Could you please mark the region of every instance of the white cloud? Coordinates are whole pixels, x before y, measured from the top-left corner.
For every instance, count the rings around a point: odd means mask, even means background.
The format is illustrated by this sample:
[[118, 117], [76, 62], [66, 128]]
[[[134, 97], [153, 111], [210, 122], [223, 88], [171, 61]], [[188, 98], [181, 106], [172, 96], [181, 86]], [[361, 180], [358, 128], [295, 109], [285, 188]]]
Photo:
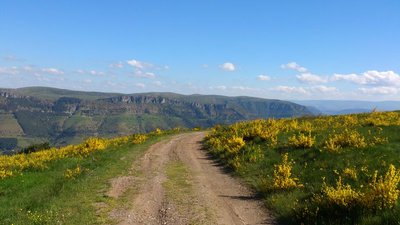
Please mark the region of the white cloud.
[[223, 64], [219, 67], [222, 69], [222, 70], [231, 72], [236, 70], [236, 67], [233, 63], [227, 62]]
[[299, 81], [304, 83], [311, 84], [325, 83], [328, 82], [328, 79], [321, 77], [321, 76], [310, 73], [306, 68], [301, 66], [295, 62], [291, 62], [280, 66], [284, 69], [289, 69], [294, 70], [300, 73], [300, 74], [296, 76]]
[[162, 82], [160, 81], [155, 81], [152, 83], [156, 86], [161, 87], [162, 86]]
[[219, 90], [224, 91], [228, 89], [227, 86], [223, 85], [219, 85], [221, 86], [214, 86], [216, 87], [213, 86], [209, 87], [209, 89], [214, 90]]
[[336, 87], [332, 87], [321, 85], [317, 85], [319, 86], [308, 87], [304, 87], [284, 86], [278, 86], [274, 88], [270, 89], [270, 90], [284, 93], [289, 94], [295, 94], [293, 95], [299, 94], [303, 95], [320, 94], [330, 94], [337, 93], [337, 89]]
[[104, 88], [108, 89], [108, 91], [119, 92], [123, 92], [123, 90], [128, 91], [126, 90], [131, 90], [131, 86], [127, 86], [129, 85], [125, 82], [126, 83], [117, 82], [109, 80], [108, 81], [104, 81], [102, 82], [99, 90], [102, 91], [104, 90]]
[[13, 55], [7, 55], [3, 57], [2, 57], [4, 61], [17, 62], [22, 62], [26, 60], [17, 57]]
[[245, 91], [258, 91], [258, 89], [244, 86], [234, 86], [230, 88], [234, 90]]
[[151, 78], [151, 79], [156, 77], [156, 75], [154, 73], [150, 72], [145, 72], [138, 70], [133, 73], [134, 75], [135, 76], [141, 78]]
[[41, 69], [42, 72], [46, 74], [61, 75], [65, 74], [64, 73], [64, 72], [58, 69], [54, 68], [45, 68]]
[[14, 66], [15, 67], [0, 67], [0, 75], [16, 75], [20, 73], [20, 69], [19, 68]]
[[146, 62], [142, 62], [134, 59], [130, 60], [128, 60], [127, 63], [132, 66], [138, 69], [142, 69], [151, 68], [154, 66], [151, 64]]
[[242, 92], [259, 92], [260, 90], [260, 89], [244, 86], [230, 86], [220, 85], [218, 86], [213, 86], [209, 87], [209, 89], [214, 90], [225, 91], [233, 93]]
[[77, 72], [75, 73], [81, 74], [85, 74], [85, 71], [80, 69], [75, 71]]
[[294, 93], [297, 94], [310, 94], [302, 87], [298, 87], [282, 86], [278, 86], [272, 89], [272, 90], [276, 91], [281, 92], [292, 94]]
[[385, 86], [379, 86], [381, 87], [365, 88], [359, 88], [359, 91], [364, 94], [369, 94], [374, 95], [378, 94], [379, 95], [392, 95], [396, 94], [400, 91], [398, 88]]
[[41, 81], [47, 82], [51, 80], [49, 78], [44, 76], [40, 74], [35, 73], [34, 76], [35, 76], [36, 80]]
[[331, 87], [322, 85], [318, 85], [318, 86], [311, 87], [310, 90], [314, 92], [329, 93], [338, 91], [337, 90], [337, 88], [335, 87]]
[[335, 93], [338, 91], [336, 87], [333, 87], [321, 85], [316, 85], [318, 86], [307, 87], [303, 87], [283, 86], [279, 86], [272, 89], [274, 91], [276, 91], [291, 94], [306, 94], [306, 95], [322, 93], [322, 94], [329, 93]]
[[9, 75], [26, 74], [41, 75], [45, 74], [58, 75], [62, 75], [65, 73], [62, 70], [54, 68], [37, 68], [33, 66], [27, 66], [19, 67], [13, 66], [11, 67], [0, 67], [0, 74], [5, 75]]
[[106, 83], [108, 86], [115, 87], [119, 85], [115, 82], [109, 81], [108, 81]]
[[116, 62], [109, 65], [110, 69], [111, 68], [119, 69], [124, 67], [124, 63], [121, 61], [117, 62]]
[[145, 84], [141, 83], [136, 83], [135, 86], [139, 88], [144, 88], [147, 86]]
[[101, 75], [99, 76], [105, 75], [105, 73], [100, 71], [92, 70], [91, 70], [87, 72], [91, 75]]
[[94, 70], [86, 70], [78, 69], [80, 70], [76, 70], [76, 73], [83, 75], [88, 75], [101, 76], [105, 75], [105, 72]]
[[214, 88], [221, 90], [225, 90], [228, 88], [226, 86], [222, 85], [221, 85]]
[[322, 83], [326, 83], [327, 81], [327, 79], [325, 79], [317, 75], [316, 75], [309, 73], [304, 73], [300, 75], [298, 75], [296, 76], [298, 80], [304, 83], [313, 84]]
[[267, 81], [271, 80], [271, 77], [270, 77], [266, 75], [260, 75], [256, 77], [258, 78], [256, 79], [263, 81]]
[[290, 69], [295, 70], [301, 73], [304, 73], [308, 71], [306, 68], [301, 66], [295, 62], [289, 62], [289, 63], [282, 65], [281, 64], [281, 68], [286, 69]]
[[[24, 66], [24, 67], [17, 69], [20, 71], [22, 72], [20, 73], [25, 72], [33, 72], [40, 73], [40, 69], [38, 69], [34, 66]], [[16, 66], [15, 68], [17, 68]]]
[[338, 81], [342, 80], [349, 81], [354, 83], [363, 85], [382, 86], [396, 86], [400, 87], [400, 76], [396, 73], [393, 71], [384, 71], [382, 72], [374, 70], [371, 70], [358, 75], [359, 74], [334, 74], [332, 78], [330, 79], [333, 81]]

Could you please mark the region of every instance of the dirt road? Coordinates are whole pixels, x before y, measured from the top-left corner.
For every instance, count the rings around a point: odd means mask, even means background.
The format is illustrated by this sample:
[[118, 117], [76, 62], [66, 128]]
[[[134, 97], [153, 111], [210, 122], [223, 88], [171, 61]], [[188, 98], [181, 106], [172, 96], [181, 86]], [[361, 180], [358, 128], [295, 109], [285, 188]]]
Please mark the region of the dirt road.
[[[121, 224], [228, 224], [274, 224], [274, 220], [263, 207], [261, 202], [255, 199], [252, 193], [235, 179], [223, 172], [222, 168], [217, 166], [213, 160], [208, 157], [205, 151], [201, 150], [200, 141], [205, 137], [203, 132], [178, 135], [172, 138], [153, 145], [139, 161], [135, 162], [135, 167], [140, 169], [142, 180], [137, 182], [130, 182], [129, 185], [138, 185], [137, 191], [130, 202], [131, 209], [123, 213], [112, 212], [113, 218]], [[133, 180], [122, 177], [121, 182], [115, 181], [109, 193], [118, 193], [126, 189], [127, 184], [126, 180]]]

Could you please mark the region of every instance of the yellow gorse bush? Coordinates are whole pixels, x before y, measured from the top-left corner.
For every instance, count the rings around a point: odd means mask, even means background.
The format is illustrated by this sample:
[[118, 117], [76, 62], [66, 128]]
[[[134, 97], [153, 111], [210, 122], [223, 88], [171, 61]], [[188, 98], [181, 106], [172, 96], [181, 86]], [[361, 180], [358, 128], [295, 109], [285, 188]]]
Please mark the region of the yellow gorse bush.
[[238, 152], [245, 144], [245, 143], [242, 137], [241, 137], [234, 136], [226, 140], [225, 146], [224, 146], [226, 150], [227, 151], [231, 154], [234, 154]]
[[162, 134], [162, 130], [160, 128], [156, 128], [154, 131], [154, 133], [160, 135], [158, 134]]
[[344, 176], [345, 176], [354, 180], [357, 180], [357, 172], [355, 168], [345, 168], [343, 171]]
[[[347, 147], [360, 149], [388, 142], [387, 138], [381, 136], [381, 132], [382, 128], [378, 126], [400, 125], [400, 113], [390, 112], [373, 112], [375, 113], [352, 115], [326, 116], [313, 117], [312, 122], [305, 120], [299, 121], [299, 119], [276, 119], [256, 120], [244, 122], [239, 122], [226, 127], [220, 126], [214, 127], [206, 138], [208, 146], [214, 151], [221, 152], [228, 151], [225, 147], [225, 142], [233, 136], [242, 138], [246, 142], [250, 142], [259, 140], [267, 142], [269, 147], [273, 148], [280, 144], [278, 138], [280, 134], [288, 133], [290, 134], [287, 140], [288, 145], [295, 148], [310, 148], [316, 145], [330, 152], [338, 152], [342, 149]], [[328, 131], [333, 129], [325, 140], [318, 140], [317, 137], [310, 135]], [[357, 129], [366, 126], [373, 126], [373, 129], [367, 134], [361, 134]], [[231, 153], [232, 149], [228, 149]]]
[[30, 168], [41, 169], [46, 168], [48, 162], [55, 160], [71, 157], [85, 157], [94, 152], [104, 150], [108, 147], [113, 146], [117, 146], [128, 143], [139, 144], [145, 142], [147, 138], [147, 135], [139, 134], [134, 135], [107, 139], [93, 137], [88, 139], [79, 145], [70, 145], [59, 148], [53, 148], [28, 154], [4, 155], [0, 156], [0, 179], [2, 179], [19, 174], [23, 171]]
[[13, 176], [13, 172], [12, 171], [8, 171], [3, 168], [1, 169], [0, 170], [0, 179], [2, 179], [8, 177]]
[[327, 186], [324, 181], [323, 188], [323, 193], [324, 193], [329, 204], [334, 204], [343, 207], [353, 207], [357, 205], [358, 205], [360, 200], [363, 195], [357, 191], [356, 191], [348, 184], [346, 184], [346, 185], [342, 183], [342, 179], [343, 178], [339, 177], [336, 183], [336, 187], [333, 187]]
[[136, 134], [132, 136], [132, 143], [135, 144], [140, 144], [144, 143], [147, 139], [148, 137], [145, 135], [140, 134]]
[[353, 115], [343, 115], [339, 117], [339, 119], [342, 123], [344, 127], [351, 127], [359, 125], [359, 121], [358, 117], [357, 117]]
[[303, 134], [305, 133], [293, 134], [293, 136], [289, 138], [288, 143], [289, 146], [295, 148], [300, 148], [304, 149], [313, 147], [315, 143], [315, 136], [313, 136], [311, 135], [311, 131], [309, 131], [307, 135]]
[[268, 132], [263, 132], [262, 128], [265, 124], [260, 120], [252, 122], [253, 127], [244, 122], [236, 123], [231, 126], [227, 127], [217, 126], [213, 128], [211, 133], [207, 134], [205, 143], [208, 147], [212, 153], [219, 155], [228, 165], [236, 169], [241, 166], [242, 161], [250, 162], [254, 162], [259, 159], [263, 158], [263, 151], [259, 147], [255, 146], [246, 145], [246, 140], [251, 141], [259, 138], [265, 141], [268, 139], [268, 143], [271, 143], [271, 141], [277, 138], [272, 138]]
[[289, 161], [288, 158], [288, 154], [286, 153], [282, 155], [282, 163], [280, 164], [275, 165], [274, 175], [273, 186], [274, 189], [286, 189], [299, 187], [303, 187], [303, 186], [299, 181], [297, 178], [293, 178], [292, 175], [292, 167], [294, 163], [293, 161]]
[[[391, 130], [397, 130], [400, 125], [400, 112], [375, 112], [362, 114], [331, 116], [320, 116], [311, 118], [277, 119], [257, 120], [237, 123], [227, 126], [215, 126], [207, 135], [204, 143], [210, 152], [218, 156], [227, 165], [246, 175], [250, 167], [250, 176], [257, 177], [257, 187], [263, 192], [267, 192], [279, 190], [277, 194], [286, 195], [286, 192], [292, 193], [293, 189], [307, 186], [294, 192], [312, 194], [302, 202], [298, 198], [295, 203], [293, 209], [298, 217], [304, 219], [304, 224], [311, 224], [308, 219], [324, 217], [332, 210], [332, 214], [350, 218], [357, 213], [367, 214], [373, 212], [379, 214], [378, 210], [389, 209], [398, 210], [399, 194], [400, 171], [392, 165], [382, 176], [370, 172], [377, 164], [371, 163], [372, 155], [381, 155], [377, 151], [387, 149], [376, 146], [387, 143], [396, 135], [390, 134]], [[296, 175], [301, 167], [310, 174], [311, 178], [320, 173], [318, 177], [323, 176], [333, 170], [339, 177], [333, 184], [327, 185], [324, 180], [321, 188], [321, 182], [307, 181], [301, 182]], [[273, 162], [281, 151], [290, 153], [299, 162], [299, 166], [294, 167], [294, 160], [290, 160], [288, 154], [281, 155], [282, 161], [273, 166]], [[344, 161], [337, 164], [323, 161], [330, 160], [331, 155], [333, 160], [339, 159]], [[253, 168], [261, 168], [260, 175], [251, 175]], [[381, 161], [380, 166], [387, 167], [386, 161]], [[350, 161], [359, 154], [360, 158], [354, 162]], [[396, 139], [391, 146], [396, 146]], [[392, 150], [388, 150], [388, 154], [392, 154]], [[388, 156], [382, 155], [385, 160]], [[391, 158], [388, 162], [394, 162]], [[304, 149], [299, 151], [294, 149]]]
[[129, 141], [132, 137], [130, 136], [124, 136], [120, 137], [114, 138], [110, 140], [108, 140], [108, 145], [111, 146], [118, 146], [125, 143], [128, 143]]
[[66, 170], [64, 176], [66, 177], [64, 178], [70, 179], [74, 179], [82, 173], [82, 169], [78, 164], [77, 167], [73, 169], [68, 169]]
[[324, 149], [331, 152], [336, 152], [345, 147], [362, 148], [364, 148], [368, 146], [365, 140], [364, 136], [355, 130], [349, 130], [346, 128], [343, 132], [331, 135], [330, 134], [328, 138], [325, 142]]
[[[381, 135], [382, 128], [377, 125], [394, 125], [399, 124], [400, 113], [392, 113], [388, 112], [382, 113], [376, 112], [371, 114], [346, 115], [334, 116], [322, 116], [316, 117], [311, 120], [291, 119], [276, 119], [256, 120], [236, 123], [229, 126], [215, 126], [206, 137], [206, 144], [212, 153], [216, 154], [235, 168], [239, 168], [242, 161], [254, 162], [264, 154], [255, 153], [261, 149], [248, 147], [261, 141], [267, 144], [268, 148], [274, 148], [278, 146], [282, 146], [306, 149], [316, 147], [334, 153], [339, 152], [345, 148], [360, 149], [388, 142], [387, 138]], [[374, 125], [366, 135], [357, 130], [362, 127], [371, 126], [372, 121]], [[321, 132], [326, 136], [319, 135], [313, 136]], [[282, 140], [278, 138], [279, 136], [287, 138]]]
[[266, 141], [272, 146], [275, 146], [277, 143], [277, 136], [283, 127], [283, 120], [266, 119], [268, 120], [256, 120], [248, 122], [244, 122], [238, 123], [232, 126], [234, 132], [243, 137], [247, 140], [252, 140], [256, 138]]
[[378, 209], [389, 208], [393, 207], [396, 203], [398, 199], [400, 190], [399, 192], [398, 186], [400, 181], [400, 170], [396, 169], [394, 165], [390, 165], [388, 170], [384, 177], [382, 176], [378, 177], [378, 171], [375, 171], [372, 180], [369, 184], [370, 190], [366, 196], [365, 203], [370, 209], [374, 207]]
[[297, 130], [301, 131], [299, 132], [307, 133], [312, 131], [313, 129], [313, 124], [311, 122], [307, 121], [302, 121], [299, 125]]
[[378, 176], [378, 171], [375, 171], [370, 182], [362, 189], [358, 191], [353, 189], [350, 184], [343, 184], [341, 175], [336, 182], [336, 187], [327, 186], [324, 180], [323, 185], [323, 192], [329, 205], [330, 204], [334, 204], [343, 207], [352, 207], [357, 206], [373, 210], [378, 210], [390, 208], [396, 205], [399, 197], [400, 191], [398, 187], [400, 180], [400, 170], [396, 169], [394, 165], [390, 165], [385, 175], [386, 176]]
[[363, 125], [374, 126], [387, 126], [394, 125], [399, 126], [400, 124], [400, 114], [395, 112], [372, 112], [362, 119], [361, 122]]

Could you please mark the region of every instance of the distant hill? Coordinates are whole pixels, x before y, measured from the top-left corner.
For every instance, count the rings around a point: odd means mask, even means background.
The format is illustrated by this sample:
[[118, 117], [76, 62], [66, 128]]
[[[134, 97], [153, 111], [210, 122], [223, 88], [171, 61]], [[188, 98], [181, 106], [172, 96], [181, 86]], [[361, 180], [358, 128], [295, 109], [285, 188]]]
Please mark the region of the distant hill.
[[294, 117], [312, 114], [306, 107], [291, 102], [248, 97], [231, 97], [208, 95], [183, 95], [172, 93], [152, 93], [130, 94], [87, 92], [41, 87], [31, 87], [16, 89], [0, 89], [0, 149], [10, 149], [19, 146], [24, 146], [34, 143], [48, 141], [55, 145], [63, 145], [71, 143], [76, 143], [89, 136], [102, 136], [107, 137], [149, 131], [156, 128], [167, 129], [177, 127], [191, 128], [196, 127], [208, 127], [218, 124], [229, 124], [237, 121], [261, 118], [271, 118]]
[[314, 114], [318, 114], [318, 110], [322, 114], [335, 115], [355, 113], [359, 113], [370, 112], [375, 109], [379, 111], [389, 111], [400, 110], [400, 101], [381, 101], [377, 102], [371, 101], [353, 101], [347, 100], [349, 101], [341, 100], [306, 100], [302, 101], [292, 101], [294, 102], [308, 107]]

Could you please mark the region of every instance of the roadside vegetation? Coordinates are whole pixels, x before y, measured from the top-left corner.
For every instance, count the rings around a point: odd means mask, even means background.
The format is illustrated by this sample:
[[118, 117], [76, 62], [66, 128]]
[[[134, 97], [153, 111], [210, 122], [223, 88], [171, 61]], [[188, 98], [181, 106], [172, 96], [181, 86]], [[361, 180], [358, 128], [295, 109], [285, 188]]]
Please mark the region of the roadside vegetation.
[[263, 196], [268, 207], [272, 209], [279, 221], [290, 224], [400, 224], [399, 184], [400, 178], [400, 112], [374, 112], [363, 114], [332, 116], [323, 116], [306, 118], [257, 120], [237, 123], [229, 126], [215, 126], [204, 141], [205, 147], [225, 165], [234, 170], [236, 174], [242, 177], [258, 192]]
[[143, 153], [152, 144], [180, 131], [180, 129], [164, 131], [158, 129], [147, 134], [137, 134], [110, 139], [90, 138], [78, 145], [71, 145], [60, 148], [46, 148], [26, 154], [4, 155], [0, 156], [0, 224], [110, 224], [106, 209], [98, 210], [97, 205], [116, 205], [115, 200], [106, 195], [110, 185], [111, 178], [123, 175], [129, 171], [133, 161]]

